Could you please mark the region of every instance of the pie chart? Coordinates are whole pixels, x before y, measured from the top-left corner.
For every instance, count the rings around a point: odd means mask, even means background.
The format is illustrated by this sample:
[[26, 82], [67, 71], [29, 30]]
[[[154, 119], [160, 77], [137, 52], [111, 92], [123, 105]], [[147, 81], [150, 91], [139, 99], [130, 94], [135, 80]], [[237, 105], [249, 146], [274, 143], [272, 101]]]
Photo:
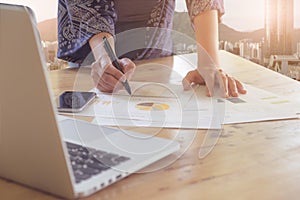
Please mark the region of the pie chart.
[[167, 110], [169, 109], [169, 105], [168, 104], [160, 103], [146, 102], [144, 103], [140, 103], [135, 106], [138, 110], [149, 111], [160, 111]]

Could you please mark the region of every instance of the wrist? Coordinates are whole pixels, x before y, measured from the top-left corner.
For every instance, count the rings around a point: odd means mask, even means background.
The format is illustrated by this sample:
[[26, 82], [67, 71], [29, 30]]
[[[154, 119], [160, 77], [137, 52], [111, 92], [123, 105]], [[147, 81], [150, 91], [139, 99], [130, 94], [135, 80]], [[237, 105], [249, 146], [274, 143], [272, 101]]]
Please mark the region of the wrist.
[[99, 33], [90, 38], [89, 43], [91, 49], [93, 53], [95, 60], [101, 60], [103, 56], [105, 56], [107, 54], [104, 47], [103, 41], [103, 37], [109, 38], [108, 39], [114, 51], [114, 40], [111, 34], [104, 32], [100, 32], [102, 33]]
[[108, 56], [106, 55], [108, 54], [103, 54], [99, 55], [98, 53], [98, 59], [95, 59], [95, 60], [92, 65], [97, 65], [101, 68], [103, 68], [108, 65], [112, 63], [111, 62]]

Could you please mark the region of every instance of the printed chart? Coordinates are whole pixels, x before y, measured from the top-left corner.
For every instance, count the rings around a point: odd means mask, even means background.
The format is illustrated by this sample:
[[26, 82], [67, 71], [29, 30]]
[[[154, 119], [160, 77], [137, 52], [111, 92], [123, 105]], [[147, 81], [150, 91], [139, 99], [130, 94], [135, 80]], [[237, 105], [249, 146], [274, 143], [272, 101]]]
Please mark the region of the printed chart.
[[[177, 128], [219, 128], [221, 124], [226, 124], [250, 122], [280, 119], [294, 118], [298, 117], [297, 113], [300, 113], [300, 102], [295, 100], [290, 100], [258, 88], [248, 85], [246, 87], [248, 91], [246, 95], [241, 95], [237, 98], [230, 98], [226, 99], [216, 98], [210, 98], [205, 95], [205, 86], [198, 86], [189, 91], [183, 91], [182, 86], [178, 85], [137, 82], [136, 82], [130, 82], [134, 92], [131, 97], [123, 91], [112, 94], [107, 94], [101, 93], [95, 89], [98, 95], [97, 101], [85, 110], [77, 115], [90, 116], [95, 117], [95, 123], [103, 125], [132, 126], [162, 127]], [[218, 123], [214, 123], [214, 119], [218, 119]]]
[[136, 104], [135, 108], [139, 110], [150, 111], [162, 111], [167, 110], [171, 107], [167, 104], [163, 103], [150, 102], [146, 102], [144, 103], [140, 103]]

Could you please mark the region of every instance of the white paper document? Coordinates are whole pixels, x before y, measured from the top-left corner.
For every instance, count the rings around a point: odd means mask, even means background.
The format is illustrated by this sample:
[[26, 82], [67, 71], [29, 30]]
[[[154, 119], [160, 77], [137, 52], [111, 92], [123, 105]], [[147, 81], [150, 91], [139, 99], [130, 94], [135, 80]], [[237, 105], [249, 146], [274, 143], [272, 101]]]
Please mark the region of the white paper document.
[[195, 128], [212, 129], [219, 128], [223, 124], [239, 123], [290, 118], [297, 118], [300, 111], [300, 102], [287, 99], [261, 89], [248, 85], [246, 86], [247, 90], [247, 94], [234, 98], [223, 99], [219, 98], [210, 98], [205, 95], [205, 86], [198, 86], [188, 91], [183, 91], [182, 85], [162, 84], [157, 83], [131, 82], [130, 85], [134, 94], [130, 96], [123, 90], [113, 94], [104, 94], [95, 89], [98, 96], [97, 100], [85, 110], [77, 115], [95, 117], [94, 123], [103, 125], [120, 126], [164, 127], [169, 128]]

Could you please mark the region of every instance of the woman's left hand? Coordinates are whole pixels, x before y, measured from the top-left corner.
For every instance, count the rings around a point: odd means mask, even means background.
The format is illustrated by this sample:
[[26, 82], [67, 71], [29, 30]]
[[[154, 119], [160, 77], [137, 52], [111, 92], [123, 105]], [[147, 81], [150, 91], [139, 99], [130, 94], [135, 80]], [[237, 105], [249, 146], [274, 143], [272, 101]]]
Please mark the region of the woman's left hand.
[[190, 89], [192, 84], [197, 84], [206, 85], [206, 95], [210, 97], [215, 95], [214, 94], [215, 90], [214, 86], [217, 80], [222, 90], [222, 94], [220, 95], [226, 98], [231, 97], [238, 97], [239, 94], [246, 94], [247, 92], [244, 87], [242, 83], [233, 77], [229, 75], [223, 70], [219, 68], [218, 69], [206, 70], [207, 71], [202, 70], [203, 75], [201, 75], [199, 71], [195, 70], [189, 71], [185, 77], [182, 81], [183, 86], [185, 90], [186, 90]]

